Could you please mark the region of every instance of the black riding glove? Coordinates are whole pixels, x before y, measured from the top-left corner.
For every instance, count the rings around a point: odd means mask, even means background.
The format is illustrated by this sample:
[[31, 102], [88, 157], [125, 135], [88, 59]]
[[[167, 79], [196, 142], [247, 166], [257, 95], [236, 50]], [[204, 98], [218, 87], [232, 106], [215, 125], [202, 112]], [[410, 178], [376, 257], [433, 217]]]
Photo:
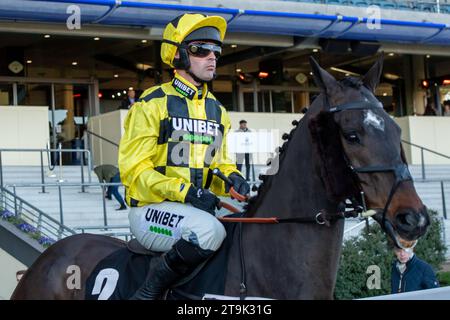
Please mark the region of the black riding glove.
[[203, 210], [215, 215], [215, 210], [220, 202], [219, 198], [207, 190], [201, 188], [197, 188], [191, 185], [185, 198], [185, 202], [189, 202], [195, 207], [199, 209]]
[[[233, 171], [228, 177], [233, 183], [232, 187], [233, 187], [236, 192], [244, 196], [248, 195], [250, 191], [250, 187], [246, 180], [241, 176]], [[231, 186], [227, 183], [225, 183], [226, 187], [225, 191], [228, 193], [230, 189]]]

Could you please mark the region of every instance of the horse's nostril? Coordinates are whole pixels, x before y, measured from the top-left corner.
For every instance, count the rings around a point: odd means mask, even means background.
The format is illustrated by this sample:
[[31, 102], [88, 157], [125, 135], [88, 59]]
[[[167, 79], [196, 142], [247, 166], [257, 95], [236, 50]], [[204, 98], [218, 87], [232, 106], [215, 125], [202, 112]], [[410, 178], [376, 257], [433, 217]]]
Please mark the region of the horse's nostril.
[[398, 213], [396, 217], [397, 222], [402, 225], [406, 225], [411, 224], [411, 220], [410, 215], [412, 214], [408, 213]]

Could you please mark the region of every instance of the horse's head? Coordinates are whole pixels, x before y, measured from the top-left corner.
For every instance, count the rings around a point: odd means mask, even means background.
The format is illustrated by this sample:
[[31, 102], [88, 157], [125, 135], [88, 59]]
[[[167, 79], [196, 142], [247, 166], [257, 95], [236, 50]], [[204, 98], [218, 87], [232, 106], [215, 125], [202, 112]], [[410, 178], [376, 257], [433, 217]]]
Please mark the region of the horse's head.
[[319, 66], [315, 60], [310, 58], [315, 82], [322, 92], [314, 101], [309, 112], [309, 125], [318, 156], [318, 166], [329, 196], [335, 201], [342, 201], [346, 199], [356, 199], [359, 204], [375, 211], [374, 217], [398, 247], [411, 247], [415, 245], [415, 240], [424, 234], [430, 222], [426, 209], [416, 192], [406, 161], [401, 144], [401, 129], [383, 109], [382, 105], [373, 94], [378, 84], [382, 69], [382, 55], [362, 79], [348, 78], [338, 81], [330, 74]]

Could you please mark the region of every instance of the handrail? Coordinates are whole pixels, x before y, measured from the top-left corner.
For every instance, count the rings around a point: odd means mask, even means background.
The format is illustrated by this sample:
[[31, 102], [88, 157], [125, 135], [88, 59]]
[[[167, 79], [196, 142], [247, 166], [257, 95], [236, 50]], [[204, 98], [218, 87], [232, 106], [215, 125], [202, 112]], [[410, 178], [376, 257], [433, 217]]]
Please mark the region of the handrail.
[[[88, 165], [87, 163], [88, 171], [88, 181], [91, 182], [92, 180], [91, 174], [92, 168], [91, 155], [90, 150], [86, 149], [51, 149], [47, 148], [43, 149], [35, 148], [0, 148], [0, 187], [3, 187], [4, 183], [3, 178], [2, 152], [39, 152], [40, 154], [41, 183], [45, 184], [45, 180], [43, 158], [43, 152], [58, 152], [60, 153], [64, 152], [68, 152], [87, 153]], [[84, 157], [85, 156], [81, 155], [80, 159], [81, 179], [84, 183]], [[42, 188], [42, 192], [45, 193], [45, 185]], [[82, 192], [85, 192], [84, 187], [82, 187]]]
[[425, 168], [425, 164], [424, 151], [426, 151], [436, 155], [439, 156], [443, 157], [447, 159], [450, 159], [450, 156], [446, 155], [422, 146], [418, 145], [406, 140], [402, 139], [401, 138], [401, 142], [405, 143], [414, 147], [416, 147], [420, 149], [421, 155], [421, 163], [422, 175], [422, 179], [425, 180], [426, 179]]
[[443, 154], [431, 149], [418, 145], [406, 140], [402, 139], [401, 141], [415, 147], [422, 149], [426, 151], [437, 155], [445, 158], [450, 159], [450, 156], [448, 155]]
[[88, 130], [86, 130], [87, 133], [97, 137], [101, 139], [106, 141], [107, 142], [114, 145], [114, 146], [119, 147], [119, 144], [116, 143], [111, 140], [108, 139], [104, 137], [92, 132]]
[[[64, 234], [69, 235], [77, 234], [74, 230], [66, 226], [34, 206], [22, 198], [11, 192], [4, 187], [0, 187], [1, 201], [3, 209], [13, 209], [16, 217], [25, 217], [27, 223], [33, 223], [38, 231], [42, 234], [48, 237], [56, 236], [57, 240], [61, 239]], [[12, 202], [14, 206], [9, 204], [8, 201]], [[24, 208], [24, 205], [28, 207], [29, 209]], [[7, 198], [8, 195], [12, 200]]]
[[68, 183], [58, 182], [54, 183], [25, 183], [9, 184], [4, 187], [13, 188], [15, 195], [15, 189], [18, 187], [30, 188], [43, 187], [58, 187], [58, 193], [60, 216], [60, 223], [64, 225], [64, 217], [62, 197], [62, 187], [78, 187], [82, 186], [83, 189], [86, 186], [100, 186], [102, 190], [101, 199], [102, 197], [103, 211], [103, 215], [104, 225], [107, 226], [108, 222], [105, 197], [104, 196], [105, 191], [105, 187], [110, 186], [123, 186], [123, 183], [91, 183], [93, 182], [87, 183], [82, 182], [80, 183]]

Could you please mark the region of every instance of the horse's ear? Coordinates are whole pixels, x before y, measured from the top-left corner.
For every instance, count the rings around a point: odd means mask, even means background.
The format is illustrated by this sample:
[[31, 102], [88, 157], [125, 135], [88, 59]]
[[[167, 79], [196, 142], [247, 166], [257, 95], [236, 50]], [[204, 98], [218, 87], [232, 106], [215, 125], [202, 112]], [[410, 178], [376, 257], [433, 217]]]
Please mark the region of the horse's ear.
[[320, 66], [314, 58], [311, 55], [309, 58], [313, 74], [313, 78], [315, 83], [320, 89], [321, 91], [325, 93], [329, 96], [335, 96], [337, 91], [339, 91], [339, 86], [338, 82], [332, 75], [322, 68]]
[[363, 78], [363, 82], [366, 87], [373, 92], [375, 92], [375, 90], [379, 83], [382, 72], [383, 66], [383, 55], [381, 54], [378, 58], [374, 65], [373, 65]]
[[337, 124], [334, 120], [332, 114], [328, 112], [321, 112], [309, 121], [309, 126], [314, 148], [314, 152], [321, 178], [327, 192], [328, 198], [333, 201], [340, 202], [352, 196], [358, 192], [357, 185], [353, 175], [346, 162]]
[[406, 164], [408, 164], [407, 158], [403, 147], [402, 143], [400, 143], [400, 147], [401, 157], [402, 161]]

